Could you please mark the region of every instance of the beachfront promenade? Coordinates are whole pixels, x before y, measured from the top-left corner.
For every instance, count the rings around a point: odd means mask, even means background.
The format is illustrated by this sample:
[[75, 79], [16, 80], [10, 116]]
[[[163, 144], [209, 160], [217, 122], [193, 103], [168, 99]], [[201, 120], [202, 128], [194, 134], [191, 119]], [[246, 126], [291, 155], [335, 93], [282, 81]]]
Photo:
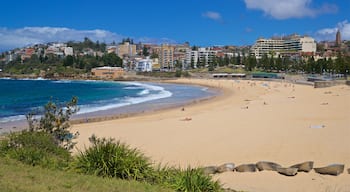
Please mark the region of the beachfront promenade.
[[[202, 166], [219, 165], [230, 162], [237, 165], [262, 161], [272, 161], [287, 166], [306, 161], [314, 161], [314, 167], [321, 167], [334, 163], [345, 164], [347, 170], [350, 165], [350, 141], [348, 137], [350, 133], [350, 86], [342, 85], [316, 89], [311, 86], [305, 85], [292, 84], [283, 80], [270, 82], [264, 81], [179, 79], [170, 82], [196, 84], [219, 88], [224, 93], [212, 99], [185, 106], [184, 110], [177, 108], [153, 112], [115, 120], [77, 124], [72, 128], [80, 132], [78, 147], [83, 148], [84, 145], [88, 145], [88, 137], [94, 134], [100, 137], [113, 137], [121, 140], [141, 150], [155, 161], [171, 165], [190, 166]], [[293, 177], [284, 177], [275, 172], [264, 171], [251, 173], [225, 172], [214, 176], [227, 186], [237, 190], [256, 191], [350, 191], [350, 175], [346, 172], [338, 176], [320, 175], [314, 172], [300, 173]]]

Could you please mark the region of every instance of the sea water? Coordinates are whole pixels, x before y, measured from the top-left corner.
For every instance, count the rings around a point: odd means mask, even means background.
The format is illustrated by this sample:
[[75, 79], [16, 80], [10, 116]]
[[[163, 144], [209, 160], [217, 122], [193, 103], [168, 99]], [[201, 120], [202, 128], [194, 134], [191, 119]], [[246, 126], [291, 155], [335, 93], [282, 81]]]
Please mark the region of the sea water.
[[151, 83], [129, 82], [97, 81], [54, 80], [38, 79], [0, 79], [0, 126], [10, 122], [19, 121], [24, 121], [26, 114], [31, 113], [40, 114], [43, 110], [43, 106], [50, 101], [58, 103], [63, 103], [71, 100], [74, 95], [78, 98], [78, 105], [80, 109], [78, 113], [81, 117], [88, 117], [88, 114], [100, 114], [123, 113], [148, 110], [150, 108], [160, 108], [176, 104], [180, 105], [193, 100], [206, 97], [210, 97], [214, 93], [203, 87], [172, 84]]

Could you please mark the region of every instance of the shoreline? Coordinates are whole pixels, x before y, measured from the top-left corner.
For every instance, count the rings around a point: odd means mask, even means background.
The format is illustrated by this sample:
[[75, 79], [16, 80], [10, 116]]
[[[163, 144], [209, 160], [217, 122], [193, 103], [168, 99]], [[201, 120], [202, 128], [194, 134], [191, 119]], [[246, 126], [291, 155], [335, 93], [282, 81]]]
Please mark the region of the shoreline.
[[[348, 126], [350, 122], [349, 112], [350, 108], [350, 87], [345, 85], [316, 89], [310, 86], [295, 84], [285, 81], [274, 82], [245, 80], [184, 79], [173, 80], [179, 83], [204, 85], [221, 89], [223, 94], [211, 99], [187, 106], [185, 111], [176, 108], [134, 116], [128, 118], [73, 125], [73, 130], [80, 132], [77, 148], [81, 149], [89, 145], [88, 138], [93, 134], [99, 137], [112, 137], [139, 149], [157, 163], [164, 163], [169, 165], [182, 167], [219, 165], [232, 162], [236, 165], [261, 161], [271, 161], [286, 166], [305, 161], [315, 161], [315, 167], [320, 167], [334, 163], [343, 163], [348, 170], [350, 163], [350, 142], [347, 138], [350, 133]], [[230, 172], [215, 175], [215, 179], [219, 179], [225, 186], [236, 190], [253, 191], [324, 191], [333, 187], [343, 192], [350, 188], [348, 184], [350, 176], [345, 172], [337, 177], [320, 175], [313, 172], [307, 173], [300, 173], [294, 177], [287, 177], [271, 172], [244, 173]]]
[[[179, 100], [172, 96], [167, 98], [163, 98], [125, 106], [85, 113], [80, 114], [76, 114], [72, 116], [70, 122], [72, 125], [76, 124], [98, 122], [111, 120], [116, 119], [120, 119], [132, 117], [137, 116], [141, 116], [145, 114], [159, 112], [195, 104], [207, 100], [209, 100], [221, 94], [219, 89], [211, 87], [206, 86], [202, 86], [192, 83], [193, 87], [202, 88], [208, 89], [207, 96], [203, 97]], [[5, 122], [0, 127], [0, 134], [1, 134], [13, 131], [19, 131], [28, 128], [27, 121], [24, 119], [20, 120]], [[180, 83], [175, 83], [171, 80], [161, 80], [153, 81], [138, 81], [137, 82], [159, 86], [173, 86]], [[159, 104], [155, 107], [150, 105], [162, 101], [166, 104]], [[172, 100], [173, 103], [168, 103], [167, 100]], [[119, 82], [117, 81], [110, 81], [113, 82]], [[134, 80], [129, 82], [135, 82]]]

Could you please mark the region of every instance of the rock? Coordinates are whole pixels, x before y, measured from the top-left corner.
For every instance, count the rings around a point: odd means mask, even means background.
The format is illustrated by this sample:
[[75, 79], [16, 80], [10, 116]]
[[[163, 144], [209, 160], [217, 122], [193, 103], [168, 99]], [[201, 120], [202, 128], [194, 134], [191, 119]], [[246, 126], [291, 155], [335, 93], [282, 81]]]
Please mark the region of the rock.
[[235, 171], [240, 172], [255, 172], [256, 170], [256, 165], [254, 164], [244, 164], [237, 166], [235, 169]]
[[217, 173], [217, 167], [215, 166], [207, 166], [209, 167], [204, 167], [203, 169], [203, 173], [209, 175], [209, 174], [213, 174]]
[[295, 176], [297, 174], [298, 170], [298, 168], [290, 168], [292, 167], [287, 168], [277, 167], [276, 170], [277, 172], [283, 175], [288, 176]]
[[277, 166], [278, 167], [280, 167], [282, 166], [278, 164], [273, 162], [263, 161], [261, 161], [257, 163], [256, 166], [257, 167], [259, 171], [267, 170], [272, 171], [276, 171]]
[[308, 172], [312, 170], [313, 168], [313, 166], [314, 162], [312, 161], [308, 161], [306, 162], [300, 163], [292, 166], [289, 168], [297, 168], [298, 170], [298, 172]]
[[331, 164], [333, 165], [329, 165], [325, 167], [318, 168], [314, 168], [315, 172], [316, 172], [320, 174], [330, 175], [337, 176], [341, 174], [342, 172], [343, 174], [344, 168], [344, 164]]
[[350, 169], [349, 167], [348, 172], [350, 175]]
[[235, 166], [234, 163], [226, 163], [217, 167], [217, 172], [220, 173], [230, 171], [234, 171]]

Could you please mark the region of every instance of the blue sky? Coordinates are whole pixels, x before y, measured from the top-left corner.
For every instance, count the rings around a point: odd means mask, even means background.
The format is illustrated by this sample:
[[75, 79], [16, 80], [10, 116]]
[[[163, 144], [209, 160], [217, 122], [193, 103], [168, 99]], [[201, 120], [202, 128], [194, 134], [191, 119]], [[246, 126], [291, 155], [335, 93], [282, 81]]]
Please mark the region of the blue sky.
[[337, 28], [341, 30], [343, 39], [350, 39], [350, 0], [344, 0], [152, 0], [135, 0], [131, 1], [103, 0], [96, 1], [88, 0], [43, 0], [27, 1], [18, 0], [1, 2], [0, 23], [0, 51], [32, 44], [56, 41], [81, 40], [86, 36], [94, 40], [104, 41], [108, 43], [114, 41], [118, 42], [123, 38], [130, 37], [137, 41], [159, 43], [166, 42], [181, 43], [188, 41], [192, 45], [206, 46], [219, 45], [252, 45], [258, 37], [270, 37], [274, 35], [284, 35], [295, 33], [303, 35], [307, 34], [318, 40], [334, 40]]

